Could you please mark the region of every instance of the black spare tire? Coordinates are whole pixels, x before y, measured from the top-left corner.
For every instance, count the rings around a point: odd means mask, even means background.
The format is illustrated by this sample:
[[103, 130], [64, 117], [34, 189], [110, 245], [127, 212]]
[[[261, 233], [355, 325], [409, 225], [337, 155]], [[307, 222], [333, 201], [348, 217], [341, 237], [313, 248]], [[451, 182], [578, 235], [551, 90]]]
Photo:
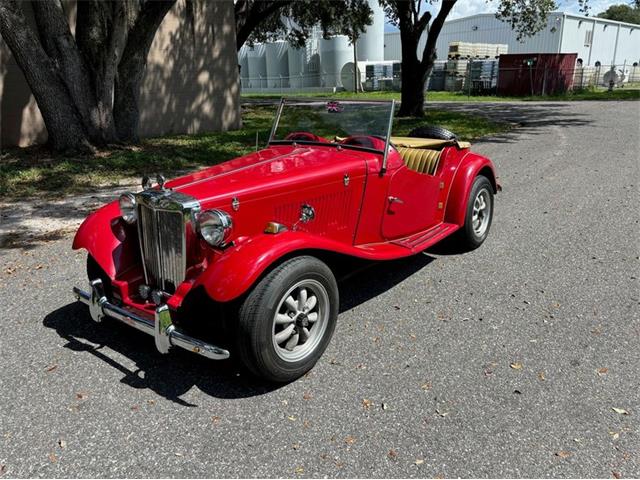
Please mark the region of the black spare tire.
[[425, 138], [447, 140], [456, 140], [457, 136], [452, 132], [448, 130], [438, 126], [428, 125], [423, 126], [414, 128], [415, 129], [411, 130], [408, 136], [418, 138]]

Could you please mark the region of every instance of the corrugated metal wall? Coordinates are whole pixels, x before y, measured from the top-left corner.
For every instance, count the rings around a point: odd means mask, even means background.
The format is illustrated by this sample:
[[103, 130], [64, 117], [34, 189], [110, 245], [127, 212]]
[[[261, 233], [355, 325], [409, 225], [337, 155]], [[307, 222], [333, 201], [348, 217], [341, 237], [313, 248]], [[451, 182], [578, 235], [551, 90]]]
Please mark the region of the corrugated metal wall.
[[[520, 42], [508, 23], [501, 22], [492, 14], [481, 14], [449, 21], [445, 23], [437, 43], [437, 51], [438, 59], [446, 59], [450, 42], [461, 41], [465, 42], [507, 44], [509, 48], [509, 53], [577, 53], [586, 65], [592, 65], [599, 60], [604, 66], [613, 63], [621, 65], [626, 61], [627, 65], [640, 60], [640, 27], [609, 21], [554, 12], [549, 16], [546, 28], [537, 34]], [[385, 36], [385, 60], [401, 60], [400, 36], [398, 32], [387, 32]], [[585, 37], [589, 29], [593, 31], [591, 39]], [[418, 50], [424, 49], [424, 35]]]
[[450, 21], [445, 24], [437, 42], [437, 51], [439, 59], [446, 58], [449, 43], [455, 41], [504, 44], [509, 45], [509, 53], [557, 53], [560, 40], [561, 15], [553, 14], [549, 17], [546, 28], [532, 37], [527, 39], [522, 43], [517, 40], [517, 35], [508, 24], [501, 21], [492, 14], [483, 14]]
[[621, 65], [625, 63], [629, 65], [640, 60], [640, 27], [622, 23], [593, 18], [567, 15], [565, 19], [561, 47], [562, 52], [576, 52], [585, 65], [593, 65], [598, 61], [603, 65]]

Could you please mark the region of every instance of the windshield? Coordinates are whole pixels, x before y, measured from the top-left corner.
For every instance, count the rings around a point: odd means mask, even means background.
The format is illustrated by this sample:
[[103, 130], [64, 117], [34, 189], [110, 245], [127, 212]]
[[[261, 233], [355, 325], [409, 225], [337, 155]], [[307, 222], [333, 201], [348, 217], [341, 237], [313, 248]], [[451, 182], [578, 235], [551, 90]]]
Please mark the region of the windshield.
[[[394, 102], [340, 101], [329, 100], [307, 101], [283, 100], [273, 126], [270, 141], [322, 142], [341, 143], [348, 137], [359, 136], [374, 136], [385, 142], [390, 134]], [[385, 145], [374, 149], [382, 151]]]

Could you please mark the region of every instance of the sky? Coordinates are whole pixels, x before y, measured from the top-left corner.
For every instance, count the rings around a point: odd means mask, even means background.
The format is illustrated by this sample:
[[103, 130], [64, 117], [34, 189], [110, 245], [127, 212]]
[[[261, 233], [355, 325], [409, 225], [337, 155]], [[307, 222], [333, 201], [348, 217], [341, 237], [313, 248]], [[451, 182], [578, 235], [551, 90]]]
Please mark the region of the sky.
[[[495, 13], [496, 0], [461, 0], [457, 2], [448, 18], [451, 19], [469, 16], [480, 13]], [[623, 3], [629, 3], [624, 0], [589, 0], [590, 14], [595, 15], [605, 10], [611, 5]], [[556, 0], [558, 4], [558, 11], [570, 13], [580, 14], [577, 0]], [[393, 31], [397, 29], [393, 25], [387, 24], [384, 31]], [[439, 1], [435, 1], [431, 7], [435, 13], [439, 7]]]

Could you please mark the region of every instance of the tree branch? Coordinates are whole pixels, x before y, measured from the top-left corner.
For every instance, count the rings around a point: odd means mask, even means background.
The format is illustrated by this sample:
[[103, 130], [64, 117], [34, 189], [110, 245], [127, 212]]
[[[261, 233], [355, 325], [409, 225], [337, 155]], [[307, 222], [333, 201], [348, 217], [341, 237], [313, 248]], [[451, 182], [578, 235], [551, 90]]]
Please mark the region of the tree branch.
[[73, 106], [73, 102], [65, 85], [61, 79], [53, 60], [49, 57], [32, 28], [27, 23], [20, 2], [13, 0], [5, 0], [0, 3], [0, 34], [10, 49], [16, 62], [21, 69], [30, 88], [35, 98], [46, 125], [51, 146], [56, 150], [77, 149], [86, 151], [91, 150], [77, 110]]
[[60, 78], [64, 83], [85, 126], [90, 139], [97, 144], [106, 143], [111, 138], [105, 138], [98, 111], [95, 93], [91, 87], [92, 83], [86, 66], [70, 30], [68, 22], [60, 0], [39, 1], [35, 0], [31, 2], [41, 43], [49, 56], [54, 62], [60, 71]]
[[443, 0], [440, 10], [430, 26], [427, 39], [421, 60], [421, 65], [425, 71], [429, 70], [432, 65], [435, 58], [435, 49], [437, 40], [447, 17], [458, 0]]
[[114, 97], [114, 115], [118, 137], [123, 141], [138, 141], [139, 106], [140, 86], [142, 82], [148, 54], [155, 35], [159, 27], [166, 15], [176, 2], [176, 0], [168, 0], [154, 1], [146, 0], [134, 24], [130, 30], [118, 69]]
[[241, 48], [258, 25], [268, 19], [277, 12], [293, 3], [293, 0], [276, 0], [270, 1], [266, 0], [260, 1], [239, 0], [235, 5], [236, 33], [236, 41], [237, 51]]

